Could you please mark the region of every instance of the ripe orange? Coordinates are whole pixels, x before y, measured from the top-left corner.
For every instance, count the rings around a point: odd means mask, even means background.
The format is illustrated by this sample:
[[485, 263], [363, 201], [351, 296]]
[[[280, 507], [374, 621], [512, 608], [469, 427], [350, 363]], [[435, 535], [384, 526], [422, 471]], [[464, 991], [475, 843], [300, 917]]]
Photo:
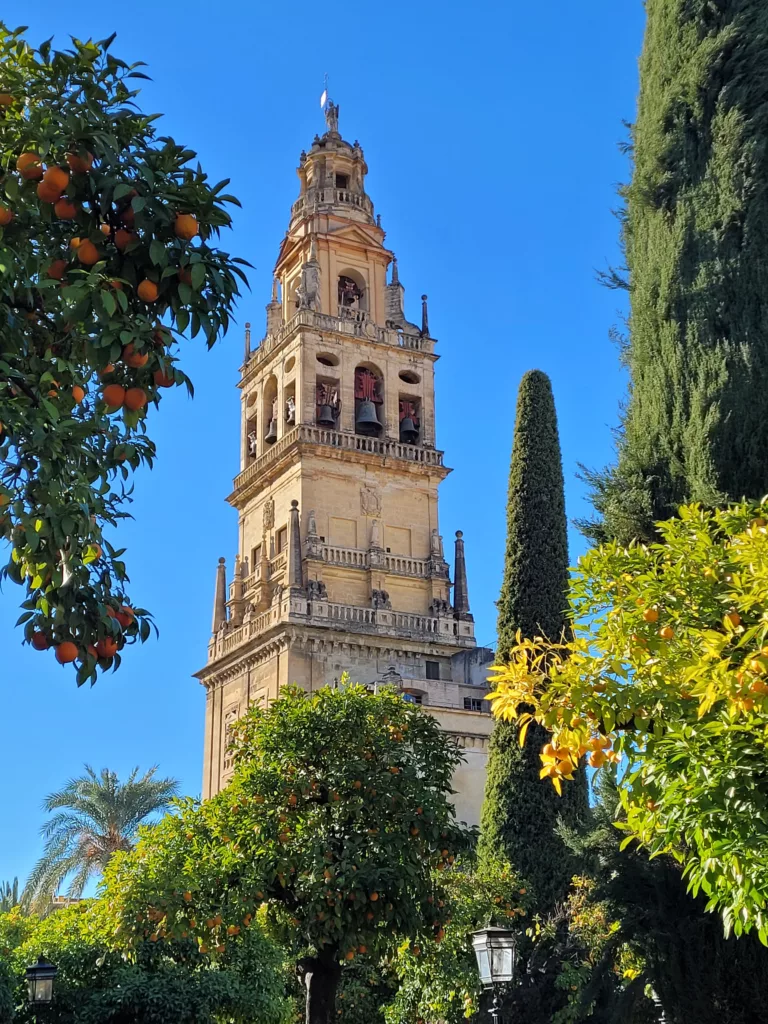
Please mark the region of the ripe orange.
[[674, 638], [674, 630], [669, 626], [664, 626], [659, 631], [659, 636], [663, 639], [668, 640]]
[[79, 385], [75, 385], [72, 389], [72, 397], [78, 404], [82, 402], [84, 398], [86, 393], [83, 387]]
[[81, 243], [77, 249], [77, 256], [79, 261], [85, 265], [92, 265], [98, 262], [100, 255], [96, 247], [91, 241], [87, 239]]
[[732, 611], [727, 613], [724, 617], [726, 624], [727, 624], [733, 627], [738, 627], [741, 623], [741, 617], [738, 612]]
[[102, 395], [103, 399], [108, 406], [112, 408], [119, 408], [123, 406], [126, 396], [126, 390], [121, 386], [117, 384], [110, 384], [104, 388]]
[[16, 162], [16, 168], [24, 179], [29, 180], [41, 180], [43, 177], [43, 170], [41, 160], [39, 154], [27, 151], [21, 154]]
[[178, 277], [181, 282], [191, 286], [192, 284], [192, 280], [191, 271], [186, 267], [181, 267], [178, 271]]
[[138, 237], [136, 234], [123, 228], [120, 228], [115, 232], [114, 241], [115, 246], [121, 251], [125, 250], [128, 245]]
[[57, 280], [62, 280], [68, 268], [68, 262], [63, 259], [57, 259], [52, 262], [47, 271], [47, 276], [52, 279]]
[[104, 369], [99, 372], [99, 376], [103, 378], [104, 377], [112, 373], [115, 369], [114, 364], [110, 364], [105, 365]]
[[10, 223], [14, 216], [13, 210], [4, 205], [0, 204], [0, 226], [6, 226]]
[[70, 177], [68, 172], [59, 167], [54, 165], [49, 167], [43, 174], [43, 181], [48, 184], [53, 188], [57, 188], [62, 193], [68, 186]]
[[371, 893], [369, 898], [371, 902], [374, 902], [378, 901], [379, 897], [379, 893], [375, 891]]
[[0, 93], [0, 106], [9, 106], [13, 104], [14, 98], [11, 94], [7, 93]]
[[78, 657], [78, 649], [75, 643], [71, 641], [65, 641], [57, 645], [55, 654], [56, 660], [61, 664], [65, 664], [73, 662]]
[[659, 617], [659, 613], [658, 609], [654, 608], [647, 608], [643, 613], [643, 618], [646, 622], [653, 623], [657, 622]]
[[69, 243], [70, 248], [77, 250], [76, 249], [80, 246], [82, 239], [78, 236], [74, 236]]
[[358, 948], [357, 952], [362, 955], [365, 955], [367, 952], [367, 947], [364, 945], [359, 945]]
[[190, 902], [192, 899], [192, 893], [189, 891], [185, 891], [183, 895], [183, 897], [186, 902]]
[[156, 301], [158, 297], [159, 293], [157, 285], [153, 282], [145, 278], [138, 286], [137, 291], [139, 298], [148, 303]]
[[61, 190], [44, 180], [39, 182], [37, 189], [37, 195], [42, 202], [54, 204], [61, 198]]
[[112, 658], [116, 654], [118, 649], [116, 641], [111, 637], [107, 637], [95, 644], [97, 653], [100, 658]]
[[133, 609], [123, 604], [115, 616], [116, 619], [123, 629], [129, 628], [134, 619], [134, 613]]
[[110, 224], [105, 223], [100, 226], [100, 230], [103, 235], [109, 236], [112, 230]]
[[155, 370], [153, 377], [155, 386], [161, 388], [168, 388], [174, 386], [175, 382], [172, 376], [168, 376], [163, 370]]
[[135, 214], [132, 207], [129, 206], [120, 214], [120, 218], [123, 225], [129, 228], [133, 228], [135, 224]]
[[54, 204], [54, 212], [59, 219], [66, 220], [72, 220], [77, 216], [78, 208], [75, 204], [65, 197], [63, 197]]
[[349, 950], [345, 955], [345, 960], [350, 961], [354, 959], [355, 955], [355, 950]]
[[42, 631], [36, 631], [32, 634], [31, 641], [31, 645], [35, 650], [40, 651], [48, 649], [50, 645], [48, 638]]
[[140, 388], [129, 388], [125, 394], [124, 405], [128, 410], [135, 411], [146, 406], [148, 399], [145, 391]]
[[86, 152], [83, 156], [73, 152], [69, 152], [66, 157], [66, 162], [72, 172], [79, 173], [89, 173], [93, 162], [93, 154]]
[[122, 359], [129, 367], [138, 368], [145, 366], [149, 358], [148, 354], [137, 352], [133, 343], [130, 343], [124, 347], [122, 354]]
[[199, 225], [196, 218], [190, 214], [178, 214], [175, 219], [174, 229], [176, 236], [185, 240], [190, 240], [199, 233]]

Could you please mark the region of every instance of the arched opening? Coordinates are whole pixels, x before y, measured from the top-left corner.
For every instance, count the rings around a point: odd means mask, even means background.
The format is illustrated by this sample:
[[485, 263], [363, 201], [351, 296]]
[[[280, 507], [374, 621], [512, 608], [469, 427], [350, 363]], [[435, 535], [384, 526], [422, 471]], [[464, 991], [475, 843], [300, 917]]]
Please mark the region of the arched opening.
[[316, 379], [316, 404], [315, 419], [316, 425], [327, 429], [334, 430], [338, 429], [338, 422], [341, 410], [340, 389], [338, 380], [331, 377], [318, 375]]
[[296, 387], [295, 380], [284, 386], [284, 421], [286, 426], [286, 430], [290, 430], [297, 422], [296, 395]]
[[272, 374], [265, 383], [262, 410], [262, 424], [265, 429], [264, 440], [266, 444], [273, 444], [278, 438], [278, 414], [277, 391], [277, 378]]
[[383, 376], [380, 370], [372, 364], [362, 364], [355, 368], [354, 386], [355, 404], [355, 433], [367, 436], [379, 436], [382, 430], [383, 422], [382, 408], [384, 403], [384, 391]]
[[246, 403], [245, 430], [246, 446], [246, 464], [250, 464], [257, 457], [259, 449], [258, 440], [258, 422], [257, 409], [258, 391], [253, 391], [248, 396]]
[[351, 269], [345, 269], [337, 276], [339, 317], [357, 319], [359, 314], [365, 313], [369, 310], [367, 290], [365, 278], [359, 271]]
[[399, 399], [399, 438], [402, 443], [415, 445], [421, 441], [421, 400], [416, 396], [400, 394]]

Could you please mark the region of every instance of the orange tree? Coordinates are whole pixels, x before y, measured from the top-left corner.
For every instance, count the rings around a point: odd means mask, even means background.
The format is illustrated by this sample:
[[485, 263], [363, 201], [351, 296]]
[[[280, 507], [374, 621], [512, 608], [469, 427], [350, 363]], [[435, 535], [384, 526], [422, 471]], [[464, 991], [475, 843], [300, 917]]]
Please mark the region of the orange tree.
[[343, 963], [378, 956], [407, 939], [414, 956], [444, 937], [445, 901], [439, 880], [472, 835], [454, 820], [451, 804], [451, 777], [462, 756], [451, 738], [441, 731], [433, 717], [389, 690], [373, 695], [360, 686], [343, 684], [340, 689], [323, 689], [312, 694], [290, 687], [267, 709], [251, 708], [235, 728], [233, 778], [225, 790], [205, 803], [189, 800], [144, 836], [133, 854], [116, 856], [104, 875], [119, 940], [130, 945], [147, 938], [161, 941], [194, 934], [202, 952], [215, 956], [225, 952], [228, 942], [248, 927], [263, 904], [276, 936], [294, 950], [307, 993], [307, 1024], [327, 1024], [336, 1017], [335, 998]]
[[55, 52], [47, 42], [34, 49], [0, 23], [0, 537], [10, 541], [10, 559], [2, 575], [26, 588], [22, 617], [25, 639], [40, 651], [52, 647], [60, 663], [76, 663], [78, 683], [96, 679], [97, 668], [118, 667], [123, 646], [149, 637], [148, 613], [132, 608], [126, 592], [126, 565], [102, 531], [126, 515], [130, 475], [142, 462], [151, 465], [156, 450], [144, 427], [166, 388], [190, 383], [177, 362], [177, 341], [188, 328], [211, 346], [227, 327], [243, 273], [238, 262], [213, 244], [221, 228], [230, 226], [224, 182], [212, 187], [190, 151], [155, 132], [156, 115], [144, 115], [135, 103], [134, 81], [147, 76], [109, 53], [110, 43], [74, 43], [71, 50]]
[[768, 504], [741, 503], [722, 510], [706, 510], [696, 505], [680, 508], [679, 518], [658, 524], [661, 542], [648, 546], [611, 544], [589, 552], [580, 562], [571, 586], [574, 640], [561, 645], [519, 640], [508, 665], [495, 669], [494, 714], [523, 723], [535, 719], [552, 732], [552, 740], [541, 750], [542, 778], [549, 778], [559, 791], [584, 753], [594, 768], [613, 760], [626, 766], [620, 790], [627, 819], [619, 826], [628, 832], [625, 843], [637, 840], [653, 854], [670, 853], [683, 865], [691, 891], [706, 893], [709, 909], [721, 911], [727, 932], [754, 931], [768, 945], [768, 546]]

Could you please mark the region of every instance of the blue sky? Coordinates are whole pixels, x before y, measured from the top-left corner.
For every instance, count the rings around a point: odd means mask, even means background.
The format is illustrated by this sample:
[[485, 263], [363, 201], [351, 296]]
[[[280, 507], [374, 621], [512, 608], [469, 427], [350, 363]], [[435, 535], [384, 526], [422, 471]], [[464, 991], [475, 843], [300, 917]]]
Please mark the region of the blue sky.
[[[504, 538], [504, 505], [518, 379], [536, 367], [551, 375], [558, 409], [570, 517], [589, 514], [576, 465], [602, 466], [612, 458], [612, 432], [626, 385], [608, 331], [621, 318], [621, 297], [598, 286], [594, 271], [618, 260], [615, 188], [628, 174], [618, 145], [634, 115], [643, 21], [642, 0], [547, 0], [538, 4], [430, 0], [324, 7], [301, 0], [286, 5], [240, 0], [225, 4], [134, 1], [129, 9], [91, 0], [70, 4], [5, 2], [6, 23], [29, 25], [28, 40], [118, 36], [112, 52], [127, 60], [145, 60], [151, 77], [140, 98], [144, 109], [164, 113], [161, 130], [196, 150], [214, 182], [227, 176], [244, 205], [224, 246], [253, 263], [252, 291], [241, 300], [238, 324], [211, 354], [192, 341], [182, 353], [197, 389], [194, 401], [175, 391], [150, 421], [160, 454], [156, 468], [137, 477], [132, 521], [122, 528], [136, 602], [154, 611], [161, 637], [131, 651], [118, 673], [78, 692], [70, 672], [21, 644], [14, 627], [22, 592], [9, 584], [0, 596], [2, 742], [0, 746], [0, 879], [25, 875], [40, 852], [41, 800], [88, 764], [120, 772], [157, 763], [192, 795], [200, 793], [204, 694], [191, 674], [205, 662], [217, 557], [236, 553], [236, 515], [224, 501], [238, 467], [238, 369], [245, 320], [261, 335], [273, 263], [297, 192], [297, 156], [324, 127], [318, 100], [326, 71], [345, 138], [361, 140], [370, 170], [367, 186], [399, 262], [410, 319], [417, 319], [421, 292], [429, 293], [431, 332], [439, 339], [437, 375], [438, 441], [454, 471], [442, 487], [441, 528], [446, 540], [463, 528], [467, 548], [470, 595], [480, 643], [493, 641]], [[571, 560], [584, 549], [580, 536], [571, 531]]]

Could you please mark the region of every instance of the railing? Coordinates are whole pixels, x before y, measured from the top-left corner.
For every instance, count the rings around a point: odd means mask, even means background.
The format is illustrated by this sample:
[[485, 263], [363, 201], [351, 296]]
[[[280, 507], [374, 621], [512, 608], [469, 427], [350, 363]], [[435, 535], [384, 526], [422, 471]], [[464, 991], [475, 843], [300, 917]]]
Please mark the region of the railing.
[[272, 578], [277, 574], [285, 569], [287, 564], [287, 553], [281, 553], [269, 562], [269, 577]]
[[439, 630], [439, 622], [437, 618], [428, 617], [407, 613], [399, 613], [392, 613], [393, 622], [396, 628], [413, 632], [418, 632], [437, 633]]
[[407, 556], [396, 555], [387, 553], [385, 556], [385, 565], [388, 572], [395, 574], [421, 576], [429, 576], [430, 561], [426, 559], [420, 559]]
[[342, 547], [324, 544], [321, 547], [321, 556], [324, 561], [331, 564], [345, 566], [360, 568], [367, 568], [369, 561], [368, 552], [362, 549]]
[[266, 336], [251, 354], [250, 364], [256, 365], [301, 326], [348, 336], [362, 337], [380, 344], [388, 344], [411, 350], [432, 352], [434, 344], [434, 339], [414, 334], [406, 334], [391, 327], [381, 327], [372, 322], [369, 312], [362, 310], [354, 310], [347, 307], [337, 307], [346, 311], [335, 316], [310, 309], [298, 309], [290, 320], [273, 333]]
[[441, 467], [443, 463], [443, 451], [405, 444], [396, 440], [387, 438], [381, 439], [337, 431], [329, 428], [303, 424], [292, 429], [235, 478], [234, 486], [237, 491], [252, 481], [264, 470], [296, 443], [307, 443], [367, 453], [432, 466]]
[[340, 189], [332, 187], [324, 188], [309, 188], [305, 194], [299, 197], [291, 207], [291, 218], [299, 216], [311, 209], [316, 204], [339, 204], [352, 206], [364, 211], [373, 219], [374, 212], [373, 203], [367, 195], [353, 192], [348, 189]]

